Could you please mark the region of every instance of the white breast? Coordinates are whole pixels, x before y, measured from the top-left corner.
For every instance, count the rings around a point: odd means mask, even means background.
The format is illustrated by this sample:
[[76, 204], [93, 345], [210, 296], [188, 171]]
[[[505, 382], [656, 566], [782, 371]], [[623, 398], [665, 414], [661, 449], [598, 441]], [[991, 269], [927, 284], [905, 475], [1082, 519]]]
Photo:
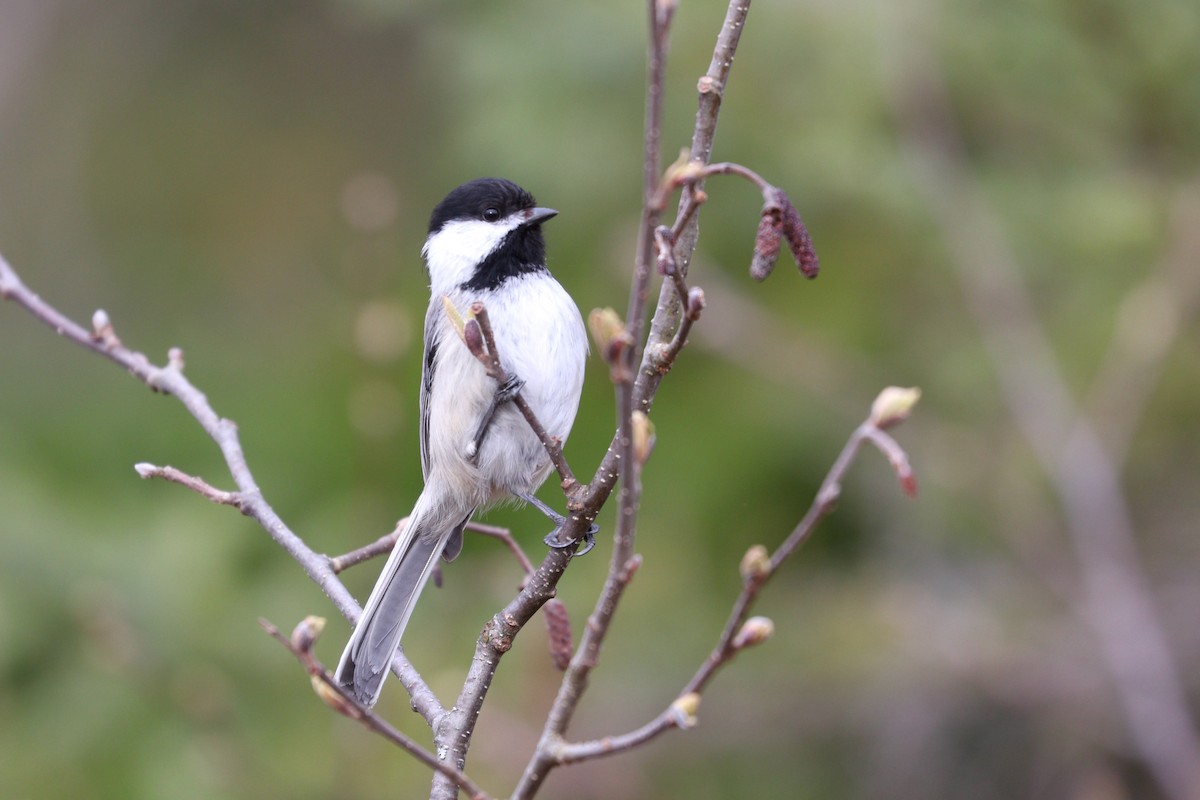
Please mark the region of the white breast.
[[[430, 407], [436, 411], [430, 418], [430, 471], [441, 471], [445, 480], [455, 475], [461, 488], [477, 497], [480, 505], [501, 500], [514, 492], [534, 492], [551, 471], [543, 446], [511, 403], [499, 409], [474, 466], [465, 457], [480, 418], [495, 391], [496, 383], [483, 377], [483, 366], [470, 354], [443, 316], [443, 333], [435, 367], [435, 378]], [[586, 332], [577, 306], [561, 286], [546, 272], [512, 277], [500, 289], [470, 292], [457, 288], [449, 294], [454, 305], [464, 313], [475, 299], [485, 302], [504, 368], [524, 380], [521, 392], [549, 433], [565, 441], [575, 418], [582, 387], [587, 350]], [[442, 299], [435, 294], [433, 301], [440, 308]]]

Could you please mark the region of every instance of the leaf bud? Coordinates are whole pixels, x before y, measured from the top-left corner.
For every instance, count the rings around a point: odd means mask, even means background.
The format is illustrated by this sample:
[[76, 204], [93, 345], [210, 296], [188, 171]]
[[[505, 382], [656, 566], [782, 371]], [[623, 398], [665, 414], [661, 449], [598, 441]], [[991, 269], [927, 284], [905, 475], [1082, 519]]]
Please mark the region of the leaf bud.
[[469, 317], [464, 322], [462, 333], [463, 340], [468, 350], [477, 358], [481, 359], [487, 356], [482, 329], [478, 321], [473, 317]]
[[662, 184], [667, 187], [673, 188], [702, 179], [706, 165], [702, 161], [691, 159], [688, 148], [681, 149], [679, 158], [667, 168], [663, 176]]
[[768, 574], [771, 568], [770, 556], [766, 547], [759, 543], [750, 547], [743, 556], [739, 566], [739, 571], [743, 579], [748, 581], [760, 578]]
[[701, 703], [701, 695], [695, 692], [691, 692], [677, 698], [671, 705], [673, 720], [677, 727], [684, 729], [693, 728], [698, 722], [697, 714]]
[[706, 306], [706, 298], [703, 289], [699, 287], [691, 287], [688, 292], [687, 301], [687, 316], [693, 321], [697, 320]]
[[748, 619], [734, 637], [731, 646], [736, 650], [758, 645], [770, 638], [774, 632], [774, 624], [771, 619], [761, 616], [755, 616]]
[[882, 390], [872, 404], [869, 420], [872, 424], [881, 429], [889, 428], [907, 419], [921, 396], [921, 390], [916, 387], [906, 388], [890, 386]]
[[654, 424], [643, 411], [634, 411], [631, 415], [633, 439], [633, 453], [635, 460], [639, 466], [645, 464], [653, 450], [656, 440]]
[[115, 334], [114, 329], [109, 316], [103, 309], [97, 309], [94, 313], [92, 319], [93, 330], [92, 337], [94, 340], [102, 343], [109, 347], [115, 347], [120, 345], [120, 341]]
[[318, 674], [312, 674], [310, 678], [313, 689], [322, 702], [334, 710], [352, 719], [361, 719], [362, 711], [346, 698], [341, 695]]
[[619, 315], [613, 308], [595, 308], [588, 314], [588, 323], [591, 334], [602, 357], [610, 365], [620, 363], [624, 353], [632, 343], [632, 339]]
[[598, 348], [602, 353], [606, 352], [612, 341], [625, 332], [625, 326], [617, 312], [610, 307], [592, 309], [588, 316], [588, 324], [590, 332]]
[[453, 304], [448, 296], [443, 296], [442, 300], [445, 312], [447, 317], [458, 334], [460, 338], [464, 338], [464, 327], [465, 323], [463, 317]]
[[299, 652], [309, 652], [319, 637], [326, 623], [326, 618], [313, 615], [309, 615], [296, 625], [291, 635], [291, 643]]

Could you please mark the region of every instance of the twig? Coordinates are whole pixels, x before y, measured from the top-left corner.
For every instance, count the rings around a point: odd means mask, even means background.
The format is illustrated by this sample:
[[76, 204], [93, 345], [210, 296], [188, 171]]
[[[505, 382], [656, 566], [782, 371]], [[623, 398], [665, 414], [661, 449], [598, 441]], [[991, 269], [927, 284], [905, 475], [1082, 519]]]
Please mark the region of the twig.
[[170, 466], [158, 466], [144, 462], [133, 465], [135, 470], [142, 479], [159, 478], [182, 485], [192, 490], [215, 503], [232, 506], [240, 510], [244, 509], [246, 505], [246, 498], [242, 493], [225, 491], [217, 489], [198, 477], [189, 474]]
[[[674, 363], [686, 343], [693, 324], [698, 321], [706, 304], [705, 293], [698, 287], [688, 288], [686, 279], [676, 264], [674, 251], [676, 238], [675, 230], [680, 227], [678, 219], [674, 228], [659, 226], [656, 230], [655, 235], [660, 271], [669, 278], [675, 289], [677, 299], [684, 308], [684, 312], [670, 342], [655, 351], [656, 361], [660, 370], [669, 369]], [[691, 202], [686, 208], [693, 210], [699, 207], [699, 202]], [[690, 196], [696, 194], [695, 190], [687, 192]]]
[[[466, 322], [464, 341], [468, 348], [484, 366], [488, 375], [500, 384], [506, 383], [511, 377], [503, 367], [486, 307], [482, 301], [474, 301], [470, 308], [471, 317]], [[578, 483], [563, 453], [561, 440], [548, 433], [532, 408], [519, 390], [511, 401], [522, 414], [530, 428], [542, 443], [560, 477], [563, 490], [567, 495], [569, 501], [574, 498]], [[481, 341], [477, 343], [473, 340], [472, 325], [478, 325]]]
[[[705, 198], [700, 179], [687, 184], [670, 235], [671, 275], [663, 284], [647, 336], [643, 337], [651, 268], [668, 182], [659, 180], [662, 104], [668, 35], [675, 4], [672, 0], [649, 0], [650, 36], [643, 172], [643, 212], [627, 315], [630, 346], [622, 352], [625, 369], [615, 370], [619, 429], [587, 489], [580, 487], [562, 455], [561, 443], [547, 434], [518, 391], [514, 401], [546, 448], [568, 494], [570, 514], [562, 535], [577, 540], [588, 528], [620, 479], [622, 484], [609, 575], [548, 720], [546, 732], [531, 763], [554, 764], [547, 748], [560, 742], [594, 666], [617, 604], [640, 562], [633, 550], [640, 491], [640, 460], [634, 452], [634, 415], [647, 413], [662, 378], [680, 352], [703, 306], [703, 293], [686, 285], [687, 266], [695, 248], [696, 216]], [[215, 415], [202, 395], [182, 376], [182, 353], [173, 350], [166, 368], [153, 367], [144, 356], [123, 349], [105, 315], [97, 314], [92, 335], [84, 331], [79, 342], [122, 364], [154, 389], [176, 394], [222, 448], [239, 492], [223, 493], [198, 479], [177, 481], [211, 499], [236, 506], [258, 521], [297, 560], [353, 623], [360, 611], [336, 576], [336, 571], [384, 551], [395, 539], [391, 535], [344, 557], [329, 560], [310, 551], [266, 506], [244, 463], [234, 424]], [[398, 655], [394, 665], [413, 698], [413, 706], [432, 724], [440, 754], [461, 773], [474, 725], [500, 659], [532, 615], [553, 599], [556, 586], [575, 551], [572, 547], [550, 550], [515, 598], [487, 623], [477, 643], [475, 658], [456, 704], [444, 710], [406, 660]], [[708, 73], [699, 84], [700, 100], [690, 158], [706, 165], [709, 160], [720, 104], [750, 0], [731, 0]], [[484, 308], [474, 319], [498, 380], [504, 376]], [[433, 796], [455, 797], [461, 782], [440, 769], [434, 777]], [[529, 767], [514, 796], [530, 796], [540, 786], [548, 769], [530, 779]], [[0, 259], [0, 295], [24, 289]], [[713, 165], [710, 173], [731, 172], [749, 177], [730, 165]], [[190, 476], [153, 473], [170, 480]], [[42, 317], [62, 333], [65, 327]]]
[[[564, 548], [549, 548], [547, 554], [516, 597], [487, 621], [478, 639], [469, 670], [458, 698], [434, 730], [434, 740], [439, 752], [454, 764], [461, 766], [465, 761], [474, 727], [501, 659], [512, 647], [517, 636], [533, 615], [555, 596], [557, 584], [573, 556], [574, 545]], [[443, 778], [435, 776], [431, 798], [453, 798], [454, 787]]]
[[499, 540], [508, 548], [520, 565], [526, 576], [531, 575], [534, 571], [534, 566], [510, 530], [504, 527], [488, 525], [472, 521], [467, 524], [466, 530]]
[[[632, 417], [634, 411], [647, 412], [670, 359], [679, 353], [660, 353], [678, 330], [680, 302], [675, 298], [676, 284], [664, 282], [644, 346], [642, 335], [649, 277], [660, 210], [653, 207], [659, 177], [661, 118], [667, 36], [673, 4], [648, 1], [650, 32], [643, 173], [643, 210], [626, 324], [632, 343], [623, 353], [626, 369], [613, 371], [621, 379], [616, 383], [619, 429], [584, 496], [582, 516], [593, 515], [606, 500], [620, 475], [621, 485], [613, 552], [607, 577], [576, 653], [568, 667], [536, 748], [513, 794], [514, 799], [533, 797], [557, 762], [555, 753], [581, 699], [612, 618], [632, 572], [634, 533], [639, 495], [638, 478], [640, 471], [633, 454]], [[749, 0], [731, 0], [707, 77], [710, 90], [714, 81], [725, 85], [749, 7]], [[692, 158], [707, 163], [718, 115], [719, 91], [715, 103], [705, 97], [706, 91], [701, 89], [701, 107], [693, 137]], [[681, 277], [686, 275], [686, 265], [695, 249], [695, 208], [689, 208], [688, 241], [678, 247], [675, 263]], [[684, 206], [699, 204], [685, 192]]]
[[309, 674], [316, 692], [323, 702], [404, 750], [437, 773], [444, 776], [468, 794], [472, 800], [489, 800], [488, 795], [462, 771], [446, 763], [379, 717], [369, 708], [359, 703], [350, 692], [339, 685], [311, 652], [326, 620], [318, 617], [308, 617], [297, 626], [290, 639], [282, 634], [275, 626], [265, 619], [259, 619], [260, 626], [297, 658]]
[[845, 477], [865, 442], [876, 446], [891, 464], [905, 492], [912, 495], [915, 483], [903, 449], [884, 429], [906, 417], [919, 395], [911, 390], [906, 391], [907, 402], [896, 417], [884, 418], [873, 408], [872, 415], [853, 432], [829, 470], [806, 513], [785, 540], [770, 554], [761, 546], [752, 547], [741, 562], [743, 589], [735, 600], [725, 626], [713, 649], [670, 706], [643, 726], [627, 733], [592, 741], [573, 743], [558, 740], [551, 749], [555, 764], [560, 765], [613, 755], [640, 745], [673, 728], [684, 728], [693, 726], [701, 695], [713, 677], [743, 649], [761, 643], [772, 634], [772, 623], [764, 618], [749, 618], [750, 610], [762, 590], [786, 562], [814, 533], [818, 525], [835, 509]]
[[[750, 0], [731, 0], [706, 73], [698, 82], [698, 107], [689, 154], [689, 160], [703, 164], [710, 162], [723, 96], [750, 7]], [[680, 324], [681, 305], [672, 286], [663, 285], [660, 290], [650, 329], [648, 344], [642, 357], [634, 392], [634, 409], [649, 412], [659, 384], [670, 367], [669, 354], [659, 349], [671, 340]], [[677, 220], [681, 218], [685, 221], [678, 231], [673, 231], [675, 242], [675, 261], [681, 274], [686, 277], [697, 244], [699, 231], [696, 199], [691, 192], [682, 194]], [[693, 192], [703, 192], [703, 183], [702, 179], [693, 184]]]
[[[362, 610], [330, 567], [326, 558], [312, 550], [285, 524], [263, 497], [246, 461], [234, 422], [217, 415], [202, 392], [185, 377], [182, 351], [172, 347], [166, 367], [154, 366], [144, 354], [128, 349], [118, 340], [107, 314], [98, 311], [94, 316], [94, 330], [89, 332], [44, 301], [26, 287], [6, 260], [0, 255], [0, 297], [11, 300], [28, 310], [34, 317], [70, 340], [119, 364], [152, 390], [175, 396], [219, 447], [237, 487], [238, 504], [229, 503], [254, 520], [291, 556], [330, 599], [338, 610], [353, 624]], [[410, 695], [414, 709], [432, 725], [446, 712], [421, 676], [401, 654], [397, 654], [392, 667]], [[221, 494], [197, 479], [192, 482], [176, 480], [210, 499]], [[150, 467], [152, 477], [156, 468]]]
[[[339, 573], [349, 568], [377, 557], [390, 553], [408, 521], [408, 516], [399, 521], [393, 531], [362, 547], [344, 554], [327, 558], [332, 572]], [[465, 527], [465, 530], [496, 539], [505, 544], [519, 564], [526, 575], [531, 574], [535, 568], [509, 529], [485, 524], [470, 520]]]
[[341, 555], [327, 558], [332, 571], [338, 574], [347, 569], [375, 558], [390, 553], [407, 523], [409, 518], [405, 517], [399, 521], [391, 532], [380, 537], [373, 542]]

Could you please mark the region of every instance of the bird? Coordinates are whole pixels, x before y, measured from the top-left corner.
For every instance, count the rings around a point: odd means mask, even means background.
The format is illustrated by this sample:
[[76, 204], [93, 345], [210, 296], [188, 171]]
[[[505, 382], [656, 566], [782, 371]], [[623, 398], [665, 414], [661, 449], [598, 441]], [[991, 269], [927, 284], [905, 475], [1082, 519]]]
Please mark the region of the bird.
[[[537, 205], [533, 195], [510, 180], [483, 177], [454, 188], [432, 211], [422, 253], [430, 285], [430, 301], [424, 324], [424, 346], [420, 392], [420, 451], [424, 486], [369, 597], [335, 671], [335, 680], [365, 706], [374, 706], [410, 616], [439, 556], [450, 562], [462, 549], [464, 527], [477, 510], [515, 499], [531, 503], [553, 520], [557, 527], [545, 540], [553, 545], [564, 518], [533, 496], [553, 468], [545, 446], [510, 400], [519, 392], [549, 435], [565, 442], [578, 412], [588, 348], [584, 324], [576, 303], [548, 270], [542, 225], [559, 212]], [[478, 300], [485, 305], [502, 367], [511, 380], [500, 386], [460, 338], [446, 306], [465, 310]]]

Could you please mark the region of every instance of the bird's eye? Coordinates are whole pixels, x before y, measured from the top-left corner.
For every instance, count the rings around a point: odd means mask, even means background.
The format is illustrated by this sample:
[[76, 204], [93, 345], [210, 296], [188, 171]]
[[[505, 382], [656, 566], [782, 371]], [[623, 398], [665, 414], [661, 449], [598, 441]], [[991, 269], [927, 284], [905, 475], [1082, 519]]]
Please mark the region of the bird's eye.
[[495, 222], [499, 220], [501, 216], [500, 211], [494, 207], [490, 207], [485, 209], [482, 216], [485, 221], [491, 222]]

